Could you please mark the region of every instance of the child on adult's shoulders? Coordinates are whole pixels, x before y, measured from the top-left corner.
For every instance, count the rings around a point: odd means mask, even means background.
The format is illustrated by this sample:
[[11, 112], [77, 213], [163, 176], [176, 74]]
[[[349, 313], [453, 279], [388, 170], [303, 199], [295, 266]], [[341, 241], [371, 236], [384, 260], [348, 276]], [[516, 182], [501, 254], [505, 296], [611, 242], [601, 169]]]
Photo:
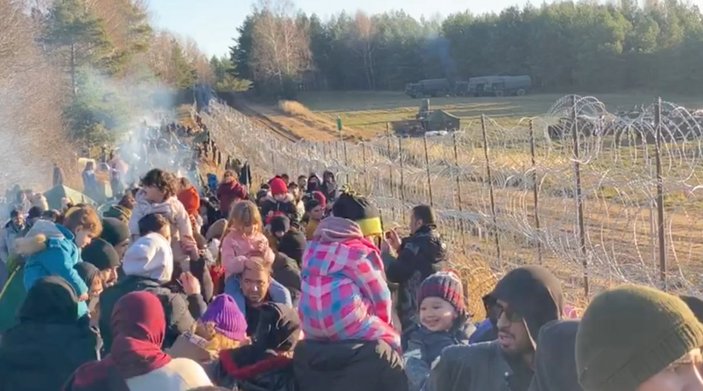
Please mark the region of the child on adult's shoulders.
[[456, 273], [443, 271], [433, 274], [422, 282], [418, 296], [420, 325], [410, 333], [407, 350], [404, 355], [405, 366], [410, 391], [418, 391], [422, 389], [431, 369], [432, 364], [439, 356], [445, 347], [460, 344], [468, 344], [468, 340], [475, 328], [471, 322], [464, 303], [463, 285]]

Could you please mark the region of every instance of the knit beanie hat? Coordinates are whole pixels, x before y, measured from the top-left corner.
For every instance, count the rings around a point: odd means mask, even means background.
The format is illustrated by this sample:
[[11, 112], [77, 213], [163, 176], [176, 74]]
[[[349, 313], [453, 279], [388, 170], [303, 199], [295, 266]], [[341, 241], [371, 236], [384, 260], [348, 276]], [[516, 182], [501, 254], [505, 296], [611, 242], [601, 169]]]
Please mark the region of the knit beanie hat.
[[94, 265], [87, 262], [79, 262], [74, 265], [74, 268], [77, 272], [80, 277], [89, 288], [91, 285], [94, 279], [101, 271]]
[[177, 198], [183, 205], [188, 215], [197, 215], [199, 211], [200, 203], [200, 197], [196, 188], [192, 186], [178, 193]]
[[278, 251], [295, 260], [299, 265], [302, 261], [302, 257], [307, 244], [305, 235], [303, 232], [296, 230], [290, 230], [279, 240], [278, 247]]
[[288, 190], [286, 183], [283, 179], [279, 178], [275, 178], [273, 179], [272, 179], [270, 183], [269, 183], [272, 195], [278, 195], [287, 194]]
[[421, 284], [418, 294], [418, 304], [419, 306], [426, 297], [438, 297], [450, 303], [461, 317], [466, 316], [466, 309], [464, 301], [464, 294], [463, 285], [460, 279], [455, 273], [448, 271], [441, 271], [427, 277]]
[[102, 220], [103, 229], [100, 238], [105, 240], [113, 246], [115, 246], [129, 239], [130, 237], [130, 232], [127, 224], [117, 218], [107, 217]]
[[81, 252], [81, 257], [83, 261], [92, 264], [100, 270], [105, 270], [120, 266], [120, 260], [119, 256], [114, 248], [110, 243], [103, 239], [98, 238], [92, 240], [90, 244], [85, 247]]
[[215, 296], [205, 312], [198, 320], [202, 323], [213, 323], [215, 331], [233, 340], [240, 341], [246, 339], [247, 323], [245, 317], [234, 299], [230, 296], [226, 294]]
[[287, 216], [283, 215], [273, 216], [270, 222], [270, 229], [271, 233], [282, 232], [289, 232], [291, 223], [290, 220]]
[[653, 288], [641, 286], [624, 286], [602, 293], [594, 298], [586, 310], [576, 335], [576, 361], [579, 380], [585, 391], [634, 391], [643, 383], [692, 350], [703, 346], [703, 326], [698, 321], [693, 313], [681, 299]]
[[379, 211], [375, 206], [371, 204], [367, 198], [345, 191], [337, 199], [334, 203], [332, 211], [334, 216], [343, 218], [354, 221], [359, 225], [364, 236], [381, 235], [383, 232]]

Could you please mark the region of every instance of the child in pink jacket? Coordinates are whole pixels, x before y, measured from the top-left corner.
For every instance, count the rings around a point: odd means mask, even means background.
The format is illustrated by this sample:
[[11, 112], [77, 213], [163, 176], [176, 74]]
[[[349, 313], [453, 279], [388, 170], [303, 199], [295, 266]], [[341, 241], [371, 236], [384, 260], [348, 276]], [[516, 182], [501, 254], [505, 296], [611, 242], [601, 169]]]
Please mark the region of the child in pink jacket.
[[[233, 297], [242, 311], [246, 310], [245, 300], [240, 285], [239, 276], [243, 273], [245, 261], [250, 254], [260, 254], [266, 263], [273, 265], [275, 255], [269, 246], [268, 241], [263, 232], [263, 225], [261, 216], [258, 209], [252, 201], [239, 201], [232, 206], [228, 224], [228, 230], [222, 242], [221, 257], [225, 275], [225, 293]], [[272, 279], [269, 289], [269, 294], [273, 301], [279, 302], [293, 306], [290, 294], [284, 286]]]

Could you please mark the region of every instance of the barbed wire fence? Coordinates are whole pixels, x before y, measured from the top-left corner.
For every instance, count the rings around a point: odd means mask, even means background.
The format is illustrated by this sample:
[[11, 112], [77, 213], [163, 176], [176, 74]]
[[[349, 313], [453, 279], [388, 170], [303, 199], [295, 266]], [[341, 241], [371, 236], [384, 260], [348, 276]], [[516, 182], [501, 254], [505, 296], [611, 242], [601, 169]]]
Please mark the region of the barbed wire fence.
[[462, 124], [462, 131], [443, 136], [410, 138], [391, 135], [363, 142], [337, 140], [329, 142], [287, 141], [225, 105], [215, 104], [204, 118], [219, 149], [252, 165], [256, 179], [268, 178], [275, 173], [304, 174], [332, 170], [340, 183], [347, 183], [372, 197], [382, 211], [385, 226], [407, 226], [409, 209], [420, 203], [432, 204], [438, 213], [440, 232], [449, 244], [457, 267], [467, 266], [469, 274], [483, 268], [475, 282], [492, 285], [496, 276], [524, 264], [543, 264], [562, 278], [572, 303], [582, 303], [603, 288], [627, 282], [647, 284], [679, 293], [697, 293], [703, 276], [703, 198], [696, 197], [703, 172], [701, 165], [703, 134], [700, 116], [672, 103], [658, 101], [630, 113], [609, 113], [601, 102], [592, 97], [567, 96], [557, 101], [544, 116], [524, 119], [509, 129], [487, 116]]

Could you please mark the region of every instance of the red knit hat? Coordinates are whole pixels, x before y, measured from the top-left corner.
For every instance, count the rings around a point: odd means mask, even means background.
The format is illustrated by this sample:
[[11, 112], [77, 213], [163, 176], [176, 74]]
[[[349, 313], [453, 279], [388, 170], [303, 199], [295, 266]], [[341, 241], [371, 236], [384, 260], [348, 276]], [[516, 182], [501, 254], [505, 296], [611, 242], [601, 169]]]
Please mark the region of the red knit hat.
[[289, 191], [288, 190], [287, 186], [284, 180], [280, 178], [274, 178], [269, 183], [272, 195], [280, 195], [285, 194]]
[[466, 314], [466, 309], [464, 301], [463, 285], [460, 279], [454, 272], [448, 271], [441, 271], [427, 277], [421, 284], [418, 294], [418, 308], [424, 298], [431, 297], [438, 297], [450, 303], [461, 316]]
[[326, 207], [327, 201], [326, 196], [320, 191], [313, 191], [312, 193], [312, 197], [319, 202], [323, 209]]
[[183, 205], [185, 209], [189, 215], [197, 215], [200, 205], [200, 197], [195, 187], [190, 187], [178, 193], [177, 198]]

